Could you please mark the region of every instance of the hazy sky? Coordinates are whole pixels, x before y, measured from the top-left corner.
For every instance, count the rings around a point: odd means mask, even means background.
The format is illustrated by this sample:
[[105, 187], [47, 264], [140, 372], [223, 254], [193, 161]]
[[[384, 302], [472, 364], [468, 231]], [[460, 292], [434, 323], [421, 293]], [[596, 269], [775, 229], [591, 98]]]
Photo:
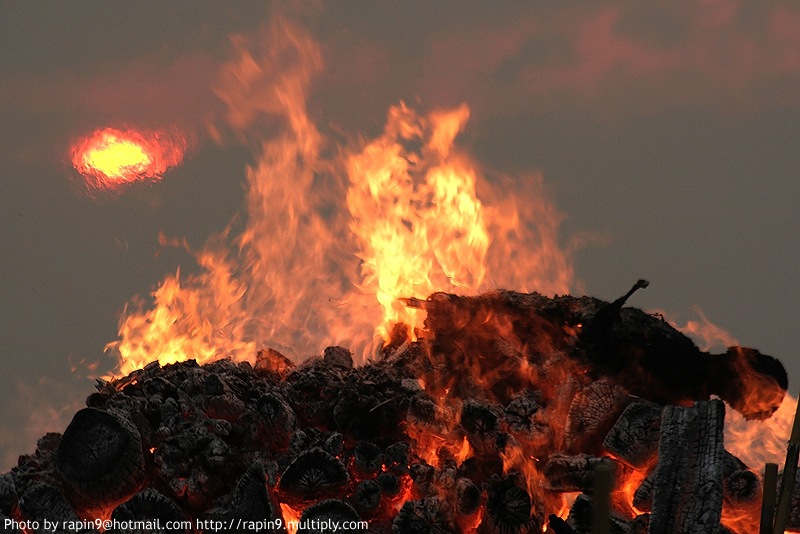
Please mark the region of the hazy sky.
[[[800, 362], [797, 357], [800, 243], [800, 8], [795, 1], [609, 2], [380, 2], [364, 0], [306, 5], [299, 18], [320, 46], [324, 67], [312, 83], [308, 110], [320, 128], [350, 138], [379, 134], [390, 106], [404, 100], [424, 111], [468, 104], [472, 115], [459, 144], [484, 166], [515, 176], [540, 170], [552, 201], [567, 217], [561, 228], [565, 244], [575, 234], [601, 236], [575, 253], [576, 288], [603, 299], [617, 298], [639, 277], [652, 282], [629, 303], [647, 310], [661, 310], [680, 323], [698, 319], [694, 306], [742, 343], [779, 357], [789, 369], [791, 392], [800, 386]], [[166, 274], [194, 267], [188, 254], [159, 246], [159, 230], [199, 247], [208, 236], [225, 228], [243, 204], [246, 166], [253, 162], [253, 152], [233, 138], [214, 143], [209, 132], [225, 108], [214, 91], [223, 64], [230, 59], [235, 35], [256, 35], [270, 18], [270, 3], [213, 1], [168, 2], [0, 2], [0, 303], [0, 469], [5, 470], [47, 430], [61, 431], [93, 387], [86, 374], [105, 374], [115, 363], [102, 354], [104, 345], [115, 339], [119, 313], [134, 294], [146, 295]], [[196, 144], [183, 165], [167, 173], [162, 182], [97, 201], [79, 193], [66, 155], [71, 142], [97, 128], [124, 124], [155, 129], [176, 126], [193, 135]]]

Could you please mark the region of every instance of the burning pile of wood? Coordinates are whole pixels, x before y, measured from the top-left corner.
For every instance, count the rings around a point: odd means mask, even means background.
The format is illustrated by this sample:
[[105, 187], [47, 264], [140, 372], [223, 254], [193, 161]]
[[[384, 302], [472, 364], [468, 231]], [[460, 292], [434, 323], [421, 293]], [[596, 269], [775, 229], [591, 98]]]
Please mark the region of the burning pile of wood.
[[[425, 300], [407, 299], [405, 304], [427, 310], [425, 330], [413, 333], [400, 324], [377, 361], [355, 367], [349, 350], [334, 346], [296, 366], [273, 349], [262, 351], [254, 365], [223, 360], [201, 366], [191, 361], [160, 367], [156, 362], [119, 380], [100, 384], [63, 434], [44, 435], [34, 454], [20, 457], [19, 465], [0, 477], [0, 517], [8, 532], [24, 521], [65, 525], [88, 519], [139, 520], [182, 521], [196, 530], [275, 533], [295, 530], [290, 522], [299, 520], [299, 532], [329, 532], [320, 526], [350, 522], [362, 532], [519, 534], [548, 531], [559, 533], [591, 533], [594, 506], [610, 506], [611, 533], [725, 533], [720, 523], [724, 509], [758, 515], [762, 494], [762, 477], [725, 450], [722, 435], [725, 407], [720, 397], [748, 418], [766, 418], [779, 406], [787, 385], [785, 372], [778, 360], [738, 346], [721, 355], [706, 354], [662, 319], [623, 305], [632, 292], [647, 283], [641, 282], [613, 304], [587, 297], [555, 297], [499, 291], [468, 298], [438, 292]], [[795, 502], [789, 526], [800, 527], [800, 503]], [[610, 496], [599, 489], [603, 472], [609, 473]]]

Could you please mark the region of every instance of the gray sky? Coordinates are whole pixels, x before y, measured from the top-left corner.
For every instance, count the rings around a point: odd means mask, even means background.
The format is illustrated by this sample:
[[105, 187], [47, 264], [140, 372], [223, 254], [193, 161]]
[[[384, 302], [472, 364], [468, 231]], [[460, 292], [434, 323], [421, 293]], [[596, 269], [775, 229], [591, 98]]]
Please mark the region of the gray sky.
[[[324, 68], [312, 84], [308, 111], [321, 130], [353, 138], [378, 135], [389, 107], [402, 99], [424, 110], [469, 104], [472, 116], [458, 143], [483, 165], [514, 176], [540, 170], [553, 202], [567, 217], [561, 228], [564, 242], [577, 233], [602, 237], [574, 254], [577, 287], [605, 300], [618, 297], [640, 276], [652, 285], [632, 298], [631, 305], [666, 312], [680, 324], [697, 317], [694, 306], [740, 342], [781, 358], [790, 372], [790, 389], [796, 393], [800, 377], [797, 348], [800, 248], [800, 9], [795, 2], [743, 2], [720, 0], [707, 2], [468, 2], [323, 2], [300, 17], [322, 50]], [[0, 278], [0, 460], [4, 471], [47, 430], [61, 431], [93, 386], [86, 374], [105, 374], [115, 363], [102, 354], [104, 345], [115, 339], [118, 314], [134, 294], [146, 295], [166, 274], [194, 268], [190, 256], [175, 249], [161, 250], [158, 233], [185, 238], [195, 247], [226, 226], [243, 205], [245, 168], [255, 157], [243, 143], [210, 141], [208, 127], [225, 109], [213, 90], [223, 63], [231, 57], [231, 35], [254, 35], [271, 14], [267, 2], [0, 3]], [[179, 127], [197, 137], [188, 159], [153, 186], [133, 188], [115, 198], [91, 200], [77, 190], [66, 154], [72, 140], [97, 128], [126, 124], [142, 128]]]

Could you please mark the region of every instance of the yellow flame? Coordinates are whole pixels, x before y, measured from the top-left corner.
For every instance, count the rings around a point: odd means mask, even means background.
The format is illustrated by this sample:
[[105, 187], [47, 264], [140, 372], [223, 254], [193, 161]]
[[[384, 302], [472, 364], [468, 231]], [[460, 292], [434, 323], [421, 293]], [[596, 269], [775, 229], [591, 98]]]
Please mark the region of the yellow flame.
[[101, 139], [95, 146], [84, 153], [82, 159], [84, 164], [110, 177], [125, 181], [133, 179], [140, 173], [146, 170], [147, 166], [151, 163], [151, 159], [140, 144], [129, 140], [121, 139], [112, 133], [104, 132]]

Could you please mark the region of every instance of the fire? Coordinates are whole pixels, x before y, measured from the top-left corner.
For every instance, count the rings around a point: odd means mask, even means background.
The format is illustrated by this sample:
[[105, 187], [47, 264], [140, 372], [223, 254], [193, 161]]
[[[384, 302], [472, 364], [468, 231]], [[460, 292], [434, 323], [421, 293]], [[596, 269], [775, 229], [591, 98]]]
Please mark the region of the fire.
[[78, 141], [72, 149], [72, 163], [76, 170], [84, 176], [86, 186], [91, 190], [116, 190], [126, 185], [140, 181], [160, 179], [165, 171], [181, 163], [186, 147], [185, 141], [176, 135], [170, 136], [163, 132], [142, 132], [134, 130], [121, 130], [105, 128], [96, 131], [91, 135]]
[[301, 515], [302, 514], [285, 503], [281, 503], [280, 506], [284, 522], [286, 529], [289, 534], [296, 534]]
[[[412, 337], [425, 312], [407, 307], [400, 299], [451, 290], [466, 295], [501, 286], [552, 294], [568, 292], [573, 277], [569, 251], [559, 247], [558, 225], [563, 217], [549, 204], [538, 175], [527, 177], [511, 188], [512, 179], [485, 173], [455, 143], [469, 116], [468, 106], [419, 114], [404, 104], [391, 107], [383, 134], [372, 140], [337, 147], [319, 131], [307, 113], [306, 99], [313, 75], [322, 68], [320, 48], [303, 29], [277, 17], [260, 40], [234, 39], [235, 57], [221, 73], [217, 95], [230, 108], [226, 119], [242, 140], [252, 141], [257, 163], [247, 169], [246, 224], [240, 235], [213, 235], [201, 250], [189, 250], [201, 267], [199, 274], [168, 276], [148, 299], [137, 299], [125, 308], [119, 327], [120, 339], [107, 347], [120, 361], [119, 375], [156, 361], [165, 364], [193, 358], [201, 362], [223, 357], [253, 362], [258, 349], [270, 347], [297, 361], [318, 353], [328, 345], [347, 345], [361, 361], [371, 358], [388, 337], [394, 323], [406, 324]], [[253, 139], [266, 115], [284, 126], [278, 134]], [[518, 194], [526, 199], [523, 208], [516, 204]], [[180, 244], [163, 238], [162, 244]]]
[[[451, 112], [434, 113], [427, 117], [419, 117], [402, 103], [390, 110], [384, 135], [367, 145], [361, 153], [350, 156], [347, 169], [351, 184], [347, 194], [347, 206], [353, 218], [351, 228], [363, 243], [359, 255], [363, 261], [364, 288], [374, 293], [384, 312], [383, 322], [378, 328], [383, 339], [388, 340], [392, 324], [403, 323], [410, 327], [421, 326], [419, 310], [409, 309], [397, 297], [426, 296], [435, 291], [455, 288], [468, 292], [480, 286], [485, 276], [485, 259], [490, 240], [483, 205], [475, 196], [476, 176], [468, 162], [451, 153], [455, 137], [466, 121], [469, 111], [465, 105]], [[406, 148], [408, 144], [421, 144], [417, 151]]]

